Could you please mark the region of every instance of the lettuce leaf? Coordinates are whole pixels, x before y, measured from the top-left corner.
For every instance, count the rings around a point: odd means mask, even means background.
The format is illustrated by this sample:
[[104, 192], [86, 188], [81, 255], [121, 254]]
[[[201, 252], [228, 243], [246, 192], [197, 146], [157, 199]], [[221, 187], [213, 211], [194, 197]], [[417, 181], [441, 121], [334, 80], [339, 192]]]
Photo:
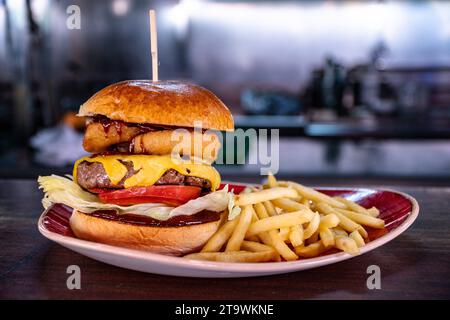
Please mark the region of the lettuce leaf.
[[208, 210], [218, 212], [223, 211], [228, 208], [229, 203], [233, 200], [233, 196], [228, 190], [227, 185], [225, 188], [219, 191], [213, 192], [202, 197], [197, 198], [190, 201], [182, 205], [175, 208], [170, 212], [169, 217], [173, 217], [179, 215], [188, 215], [199, 212], [204, 210]]
[[84, 190], [76, 183], [68, 178], [55, 175], [49, 176], [41, 176], [38, 178], [39, 188], [43, 190], [45, 194], [42, 202], [45, 209], [56, 203], [61, 203], [73, 208], [82, 212], [89, 213], [99, 210], [114, 210], [118, 214], [134, 214], [147, 216], [159, 220], [165, 220], [178, 215], [192, 215], [206, 209], [212, 211], [218, 212], [226, 210], [230, 205], [234, 206], [234, 198], [233, 194], [229, 192], [227, 187], [219, 191], [217, 191], [190, 201], [178, 207], [173, 207], [159, 203], [150, 203], [127, 206], [123, 206], [112, 204], [106, 204], [101, 202], [96, 195], [90, 193]]
[[[240, 207], [235, 205], [233, 190], [231, 192], [232, 196], [228, 204], [228, 220], [233, 220], [241, 213], [241, 209]], [[228, 188], [228, 184], [226, 187]]]

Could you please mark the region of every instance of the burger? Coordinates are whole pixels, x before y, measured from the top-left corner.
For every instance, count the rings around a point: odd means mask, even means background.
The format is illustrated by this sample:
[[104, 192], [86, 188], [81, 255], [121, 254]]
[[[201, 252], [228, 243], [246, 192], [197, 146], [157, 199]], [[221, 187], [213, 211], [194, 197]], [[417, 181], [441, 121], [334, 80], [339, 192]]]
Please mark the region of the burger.
[[182, 82], [166, 81], [131, 80], [113, 84], [99, 91], [81, 106], [78, 115], [87, 119], [83, 143], [84, 149], [93, 154], [75, 162], [72, 177], [63, 177], [54, 175], [39, 177], [38, 182], [44, 192], [43, 205], [47, 209], [60, 203], [73, 209], [70, 221], [70, 226], [75, 236], [82, 239], [113, 245], [172, 255], [181, 255], [200, 249], [217, 229], [227, 210], [233, 210], [233, 197], [227, 188], [221, 188], [221, 177], [211, 164], [218, 156], [221, 145], [216, 131], [234, 131], [234, 123], [230, 111], [213, 93], [197, 85]]

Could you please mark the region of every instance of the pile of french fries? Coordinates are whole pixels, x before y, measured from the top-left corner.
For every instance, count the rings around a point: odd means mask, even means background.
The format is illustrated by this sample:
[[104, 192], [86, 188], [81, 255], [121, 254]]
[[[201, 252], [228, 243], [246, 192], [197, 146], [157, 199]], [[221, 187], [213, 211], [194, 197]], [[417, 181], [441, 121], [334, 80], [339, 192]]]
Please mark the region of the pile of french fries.
[[363, 226], [379, 229], [384, 228], [384, 221], [378, 218], [379, 210], [374, 207], [367, 209], [354, 202], [341, 197], [331, 197], [313, 189], [291, 181], [277, 181], [273, 175], [269, 175], [267, 183], [258, 188], [248, 188], [235, 197], [236, 204], [241, 208], [241, 213], [231, 221], [225, 218], [217, 232], [212, 236], [199, 253], [188, 254], [184, 257], [191, 259], [228, 262], [250, 262], [291, 261], [303, 258], [310, 258], [318, 256], [333, 248], [355, 255], [359, 254], [359, 250], [368, 240], [368, 233]]

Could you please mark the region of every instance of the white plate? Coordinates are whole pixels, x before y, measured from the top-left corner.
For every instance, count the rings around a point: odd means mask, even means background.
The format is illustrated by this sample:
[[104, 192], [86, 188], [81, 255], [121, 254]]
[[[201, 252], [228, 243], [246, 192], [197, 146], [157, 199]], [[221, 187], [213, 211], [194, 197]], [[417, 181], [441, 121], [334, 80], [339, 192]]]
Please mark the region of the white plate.
[[[353, 256], [343, 252], [313, 258], [287, 262], [249, 263], [235, 263], [200, 261], [168, 256], [113, 246], [87, 241], [49, 231], [42, 221], [46, 213], [45, 211], [39, 219], [38, 226], [39, 230], [43, 236], [63, 246], [88, 257], [112, 265], [133, 270], [151, 273], [176, 276], [211, 278], [250, 277], [285, 273], [315, 268], [349, 259]], [[397, 237], [409, 227], [418, 216], [419, 208], [417, 201], [412, 197], [406, 194], [390, 190], [383, 189], [378, 191], [392, 193], [402, 196], [411, 202], [411, 210], [404, 221], [386, 234], [372, 241], [360, 248], [361, 255], [381, 246]], [[362, 189], [352, 189], [357, 191]]]

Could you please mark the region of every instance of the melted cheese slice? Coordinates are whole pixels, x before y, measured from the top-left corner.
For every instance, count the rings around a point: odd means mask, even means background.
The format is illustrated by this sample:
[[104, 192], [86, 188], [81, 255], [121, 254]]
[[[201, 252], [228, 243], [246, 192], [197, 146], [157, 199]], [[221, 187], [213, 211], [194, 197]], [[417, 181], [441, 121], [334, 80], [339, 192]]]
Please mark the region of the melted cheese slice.
[[143, 186], [152, 186], [168, 169], [173, 169], [186, 176], [191, 176], [205, 179], [211, 182], [212, 191], [214, 191], [219, 187], [221, 180], [219, 173], [210, 165], [193, 160], [189, 161], [181, 159], [177, 159], [173, 158], [169, 155], [162, 156], [152, 155], [103, 155], [92, 157], [85, 157], [80, 159], [75, 162], [73, 173], [74, 181], [77, 181], [77, 168], [80, 163], [84, 161], [91, 162], [97, 162], [102, 164], [106, 173], [113, 184], [118, 184], [125, 176], [127, 172], [127, 167], [121, 162], [131, 162], [134, 169], [137, 173], [124, 181], [124, 187], [127, 188]]

